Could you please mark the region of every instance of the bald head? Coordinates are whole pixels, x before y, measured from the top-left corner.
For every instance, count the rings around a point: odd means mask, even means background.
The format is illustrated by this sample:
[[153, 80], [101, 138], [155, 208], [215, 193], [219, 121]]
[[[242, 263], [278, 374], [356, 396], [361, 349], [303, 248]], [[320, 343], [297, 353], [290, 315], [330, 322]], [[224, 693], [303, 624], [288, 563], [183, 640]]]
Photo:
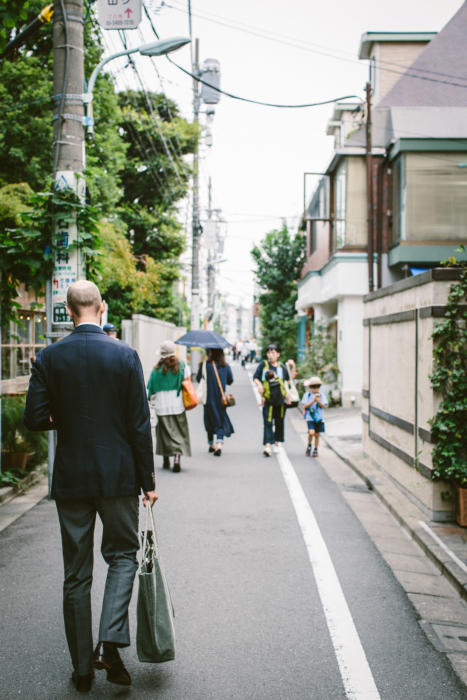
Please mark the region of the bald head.
[[68, 287], [67, 294], [67, 306], [73, 321], [78, 321], [82, 322], [84, 318], [100, 323], [100, 315], [103, 311], [103, 302], [98, 287], [92, 282], [85, 280], [80, 280], [73, 283]]

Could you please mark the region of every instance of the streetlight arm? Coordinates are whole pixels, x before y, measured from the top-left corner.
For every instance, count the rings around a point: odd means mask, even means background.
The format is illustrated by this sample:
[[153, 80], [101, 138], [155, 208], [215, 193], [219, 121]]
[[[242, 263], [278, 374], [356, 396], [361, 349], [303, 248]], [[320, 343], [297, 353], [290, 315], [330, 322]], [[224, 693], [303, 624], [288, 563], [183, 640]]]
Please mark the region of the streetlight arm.
[[86, 92], [87, 102], [92, 102], [93, 91], [95, 83], [97, 76], [105, 64], [114, 59], [122, 56], [131, 54], [139, 51], [139, 47], [120, 52], [112, 55], [102, 60], [94, 69], [91, 75], [88, 83]]

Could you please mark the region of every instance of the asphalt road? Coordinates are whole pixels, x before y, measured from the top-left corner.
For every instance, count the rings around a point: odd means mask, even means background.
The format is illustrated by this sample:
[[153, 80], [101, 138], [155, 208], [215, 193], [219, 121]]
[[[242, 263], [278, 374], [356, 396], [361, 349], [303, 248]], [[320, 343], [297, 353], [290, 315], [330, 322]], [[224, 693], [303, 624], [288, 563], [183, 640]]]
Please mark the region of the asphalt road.
[[[139, 664], [134, 646], [122, 653], [134, 681], [130, 690], [106, 683], [104, 672], [98, 672], [90, 697], [178, 700], [333, 700], [348, 698], [356, 700], [457, 700], [467, 696], [444, 656], [436, 651], [422, 632], [407, 597], [343, 497], [338, 485], [332, 481], [317, 460], [304, 457], [303, 443], [288, 420], [285, 453], [266, 459], [261, 453], [262, 421], [246, 371], [236, 366], [234, 391], [238, 404], [230, 410], [236, 433], [227, 441], [221, 459], [208, 455], [200, 408], [189, 414], [194, 458], [183, 460], [181, 474], [163, 471], [158, 457], [156, 478], [160, 499], [155, 507], [162, 561], [171, 588], [176, 614], [177, 660], [161, 665]], [[62, 564], [59, 532], [54, 503], [45, 499], [0, 534], [0, 602], [1, 608], [0, 699], [24, 697], [48, 700], [78, 697], [70, 681], [71, 667], [64, 635], [61, 607]], [[93, 589], [94, 623], [96, 630], [106, 570], [99, 553], [100, 527], [96, 528], [96, 557]], [[134, 594], [131, 611], [133, 640], [135, 628]]]

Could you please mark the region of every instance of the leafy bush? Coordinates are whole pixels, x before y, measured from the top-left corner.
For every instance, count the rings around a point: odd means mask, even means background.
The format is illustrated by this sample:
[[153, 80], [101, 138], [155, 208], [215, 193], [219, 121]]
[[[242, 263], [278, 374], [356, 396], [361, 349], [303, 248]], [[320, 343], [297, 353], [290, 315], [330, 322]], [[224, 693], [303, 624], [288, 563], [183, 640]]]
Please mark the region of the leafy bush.
[[2, 397], [1, 416], [1, 430], [2, 450], [10, 452], [23, 452], [34, 453], [28, 462], [28, 467], [32, 467], [42, 463], [46, 460], [48, 451], [48, 441], [46, 432], [40, 432], [30, 431], [24, 426], [23, 419], [23, 415], [25, 404], [25, 396], [11, 396], [7, 395]]
[[443, 396], [436, 415], [430, 422], [432, 435], [435, 446], [432, 453], [434, 467], [433, 478], [445, 480], [462, 487], [467, 488], [467, 326], [467, 267], [463, 266], [459, 280], [451, 285], [445, 317], [435, 328], [432, 336], [435, 341], [433, 353], [435, 370], [431, 376], [431, 382], [434, 390]]

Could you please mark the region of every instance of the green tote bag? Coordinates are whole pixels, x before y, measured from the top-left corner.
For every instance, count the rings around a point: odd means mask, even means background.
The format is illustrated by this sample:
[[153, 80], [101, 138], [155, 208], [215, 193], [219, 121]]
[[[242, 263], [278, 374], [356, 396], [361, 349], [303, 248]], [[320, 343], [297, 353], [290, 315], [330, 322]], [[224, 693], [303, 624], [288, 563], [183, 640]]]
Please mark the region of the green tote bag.
[[174, 610], [166, 580], [161, 568], [155, 526], [152, 510], [148, 503], [146, 507], [146, 527], [142, 534], [143, 544], [142, 559], [138, 575], [137, 624], [136, 641], [138, 658], [141, 662], [160, 663], [173, 660], [175, 656]]

